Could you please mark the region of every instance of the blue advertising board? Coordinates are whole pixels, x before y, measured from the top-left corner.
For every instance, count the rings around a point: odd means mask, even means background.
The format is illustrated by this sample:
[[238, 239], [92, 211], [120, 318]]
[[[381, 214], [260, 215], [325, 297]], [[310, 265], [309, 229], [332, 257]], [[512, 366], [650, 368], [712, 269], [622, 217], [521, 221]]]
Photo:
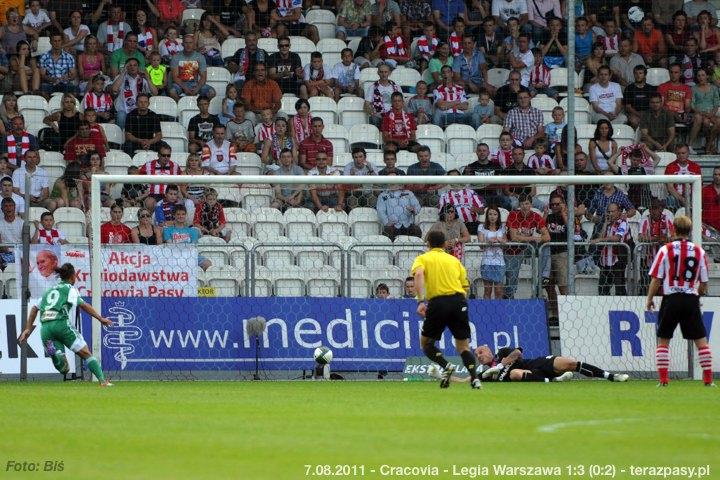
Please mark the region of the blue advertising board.
[[[102, 345], [103, 367], [110, 370], [143, 371], [184, 370], [250, 370], [254, 368], [256, 339], [245, 334], [245, 326], [249, 318], [262, 317], [267, 321], [266, 333], [260, 337], [260, 356], [263, 369], [312, 369], [312, 353], [320, 344], [332, 348], [334, 355], [333, 366], [335, 370], [375, 370], [401, 371], [406, 357], [423, 355], [418, 345], [422, 321], [415, 312], [415, 300], [351, 299], [347, 298], [271, 297], [267, 298], [103, 298], [103, 314], [113, 320], [114, 326], [103, 329]], [[473, 345], [487, 344], [494, 348], [521, 345], [527, 357], [549, 355], [545, 307], [543, 300], [470, 300], [469, 305]], [[454, 354], [454, 347], [447, 331], [440, 344], [441, 348], [450, 355]]]

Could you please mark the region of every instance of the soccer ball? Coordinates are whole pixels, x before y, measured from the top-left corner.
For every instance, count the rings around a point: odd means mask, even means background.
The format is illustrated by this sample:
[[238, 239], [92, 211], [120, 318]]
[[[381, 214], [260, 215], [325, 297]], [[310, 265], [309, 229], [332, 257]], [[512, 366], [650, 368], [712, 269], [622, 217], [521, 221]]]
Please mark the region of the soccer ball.
[[643, 19], [645, 17], [645, 13], [642, 8], [636, 6], [632, 6], [628, 11], [628, 17], [631, 22], [636, 23], [640, 23]]
[[324, 346], [319, 346], [321, 347], [316, 348], [313, 356], [315, 361], [319, 364], [323, 365], [328, 364], [332, 361], [333, 357], [333, 352], [328, 348]]

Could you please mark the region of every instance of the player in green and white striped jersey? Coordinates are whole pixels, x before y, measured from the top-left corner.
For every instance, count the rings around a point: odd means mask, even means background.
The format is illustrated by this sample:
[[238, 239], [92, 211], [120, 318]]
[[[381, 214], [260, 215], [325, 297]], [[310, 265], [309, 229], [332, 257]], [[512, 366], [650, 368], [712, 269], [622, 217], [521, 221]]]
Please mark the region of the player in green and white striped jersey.
[[58, 284], [48, 289], [43, 295], [39, 303], [33, 306], [29, 314], [25, 328], [18, 339], [19, 343], [25, 342], [35, 328], [34, 323], [38, 313], [40, 311], [41, 333], [42, 343], [57, 370], [64, 375], [68, 373], [69, 367], [64, 351], [65, 346], [78, 354], [81, 358], [85, 359], [91, 372], [98, 378], [101, 386], [113, 386], [106, 379], [98, 361], [92, 354], [82, 336], [70, 322], [70, 312], [75, 305], [99, 321], [106, 326], [112, 326], [112, 321], [103, 317], [90, 305], [84, 302], [78, 291], [74, 286], [76, 279], [75, 270], [72, 264], [66, 263], [54, 270], [60, 277]]

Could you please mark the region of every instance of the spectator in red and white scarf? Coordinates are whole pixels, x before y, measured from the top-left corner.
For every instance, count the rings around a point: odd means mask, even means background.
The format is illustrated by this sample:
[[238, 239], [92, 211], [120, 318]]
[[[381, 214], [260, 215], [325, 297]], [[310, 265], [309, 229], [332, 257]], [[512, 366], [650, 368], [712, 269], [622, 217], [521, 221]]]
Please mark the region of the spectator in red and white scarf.
[[36, 137], [25, 130], [25, 124], [23, 115], [19, 115], [12, 118], [11, 123], [12, 128], [6, 137], [1, 137], [0, 150], [2, 156], [7, 158], [9, 167], [13, 170], [21, 166], [24, 157], [28, 150], [39, 150], [39, 145]]
[[411, 150], [418, 146], [415, 133], [417, 128], [413, 115], [404, 111], [404, 99], [403, 94], [399, 92], [394, 92], [391, 97], [392, 108], [384, 114], [381, 129], [384, 144], [390, 141], [394, 141], [399, 144], [400, 149]]
[[431, 21], [424, 22], [424, 35], [419, 38], [416, 47], [418, 54], [417, 60], [422, 64], [423, 61], [426, 65], [434, 55], [437, 47], [440, 41], [436, 35], [435, 26]]
[[365, 110], [369, 115], [369, 122], [377, 127], [381, 126], [383, 114], [391, 109], [391, 93], [398, 92], [402, 93], [401, 87], [391, 80], [389, 80], [390, 72], [390, 67], [386, 63], [379, 66], [377, 71], [379, 79], [366, 87], [365, 94]]
[[64, 233], [55, 227], [55, 221], [52, 213], [48, 212], [43, 212], [39, 223], [36, 222], [36, 227], [37, 229], [31, 240], [32, 244], [54, 245], [67, 244], [68, 242]]
[[98, 30], [98, 41], [103, 46], [105, 54], [109, 54], [118, 49], [122, 48], [124, 39], [126, 34], [132, 31], [130, 25], [123, 21], [124, 14], [120, 5], [114, 5], [110, 8], [108, 20], [100, 24]]
[[448, 38], [448, 42], [450, 46], [450, 52], [453, 57], [455, 57], [461, 54], [463, 50], [463, 42], [465, 26], [465, 21], [463, 17], [456, 17], [453, 21], [453, 31]]
[[171, 25], [165, 32], [165, 38], [159, 42], [159, 52], [164, 62], [169, 64], [172, 57], [182, 51], [183, 51], [183, 46], [182, 42], [178, 37], [178, 32], [176, 27]]
[[405, 65], [411, 60], [410, 49], [410, 43], [405, 41], [402, 35], [402, 27], [398, 24], [394, 24], [387, 28], [386, 34], [383, 39], [384, 44], [381, 48], [381, 56], [390, 67], [394, 68], [400, 65]]

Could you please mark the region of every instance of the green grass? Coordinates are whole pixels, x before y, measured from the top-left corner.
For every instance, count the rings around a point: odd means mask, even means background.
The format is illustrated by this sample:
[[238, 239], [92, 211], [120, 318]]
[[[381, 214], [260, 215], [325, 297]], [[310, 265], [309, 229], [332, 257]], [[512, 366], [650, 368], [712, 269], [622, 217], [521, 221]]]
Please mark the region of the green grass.
[[[711, 478], [720, 478], [720, 422], [718, 412], [720, 389], [704, 388], [700, 382], [673, 382], [668, 389], [657, 389], [654, 382], [640, 381], [618, 384], [600, 381], [577, 381], [564, 384], [486, 384], [482, 391], [471, 391], [467, 385], [456, 385], [441, 391], [434, 382], [122, 382], [109, 390], [85, 383], [0, 383], [0, 477], [20, 478], [127, 479], [303, 479], [306, 464], [365, 464], [365, 478], [380, 478], [380, 465], [411, 466], [433, 465], [441, 469], [439, 478], [451, 478], [443, 470], [457, 466], [614, 464], [618, 469], [633, 465], [697, 466], [711, 464]], [[5, 472], [8, 460], [36, 462], [63, 460], [64, 472], [51, 474]], [[631, 478], [618, 472], [617, 478]]]

